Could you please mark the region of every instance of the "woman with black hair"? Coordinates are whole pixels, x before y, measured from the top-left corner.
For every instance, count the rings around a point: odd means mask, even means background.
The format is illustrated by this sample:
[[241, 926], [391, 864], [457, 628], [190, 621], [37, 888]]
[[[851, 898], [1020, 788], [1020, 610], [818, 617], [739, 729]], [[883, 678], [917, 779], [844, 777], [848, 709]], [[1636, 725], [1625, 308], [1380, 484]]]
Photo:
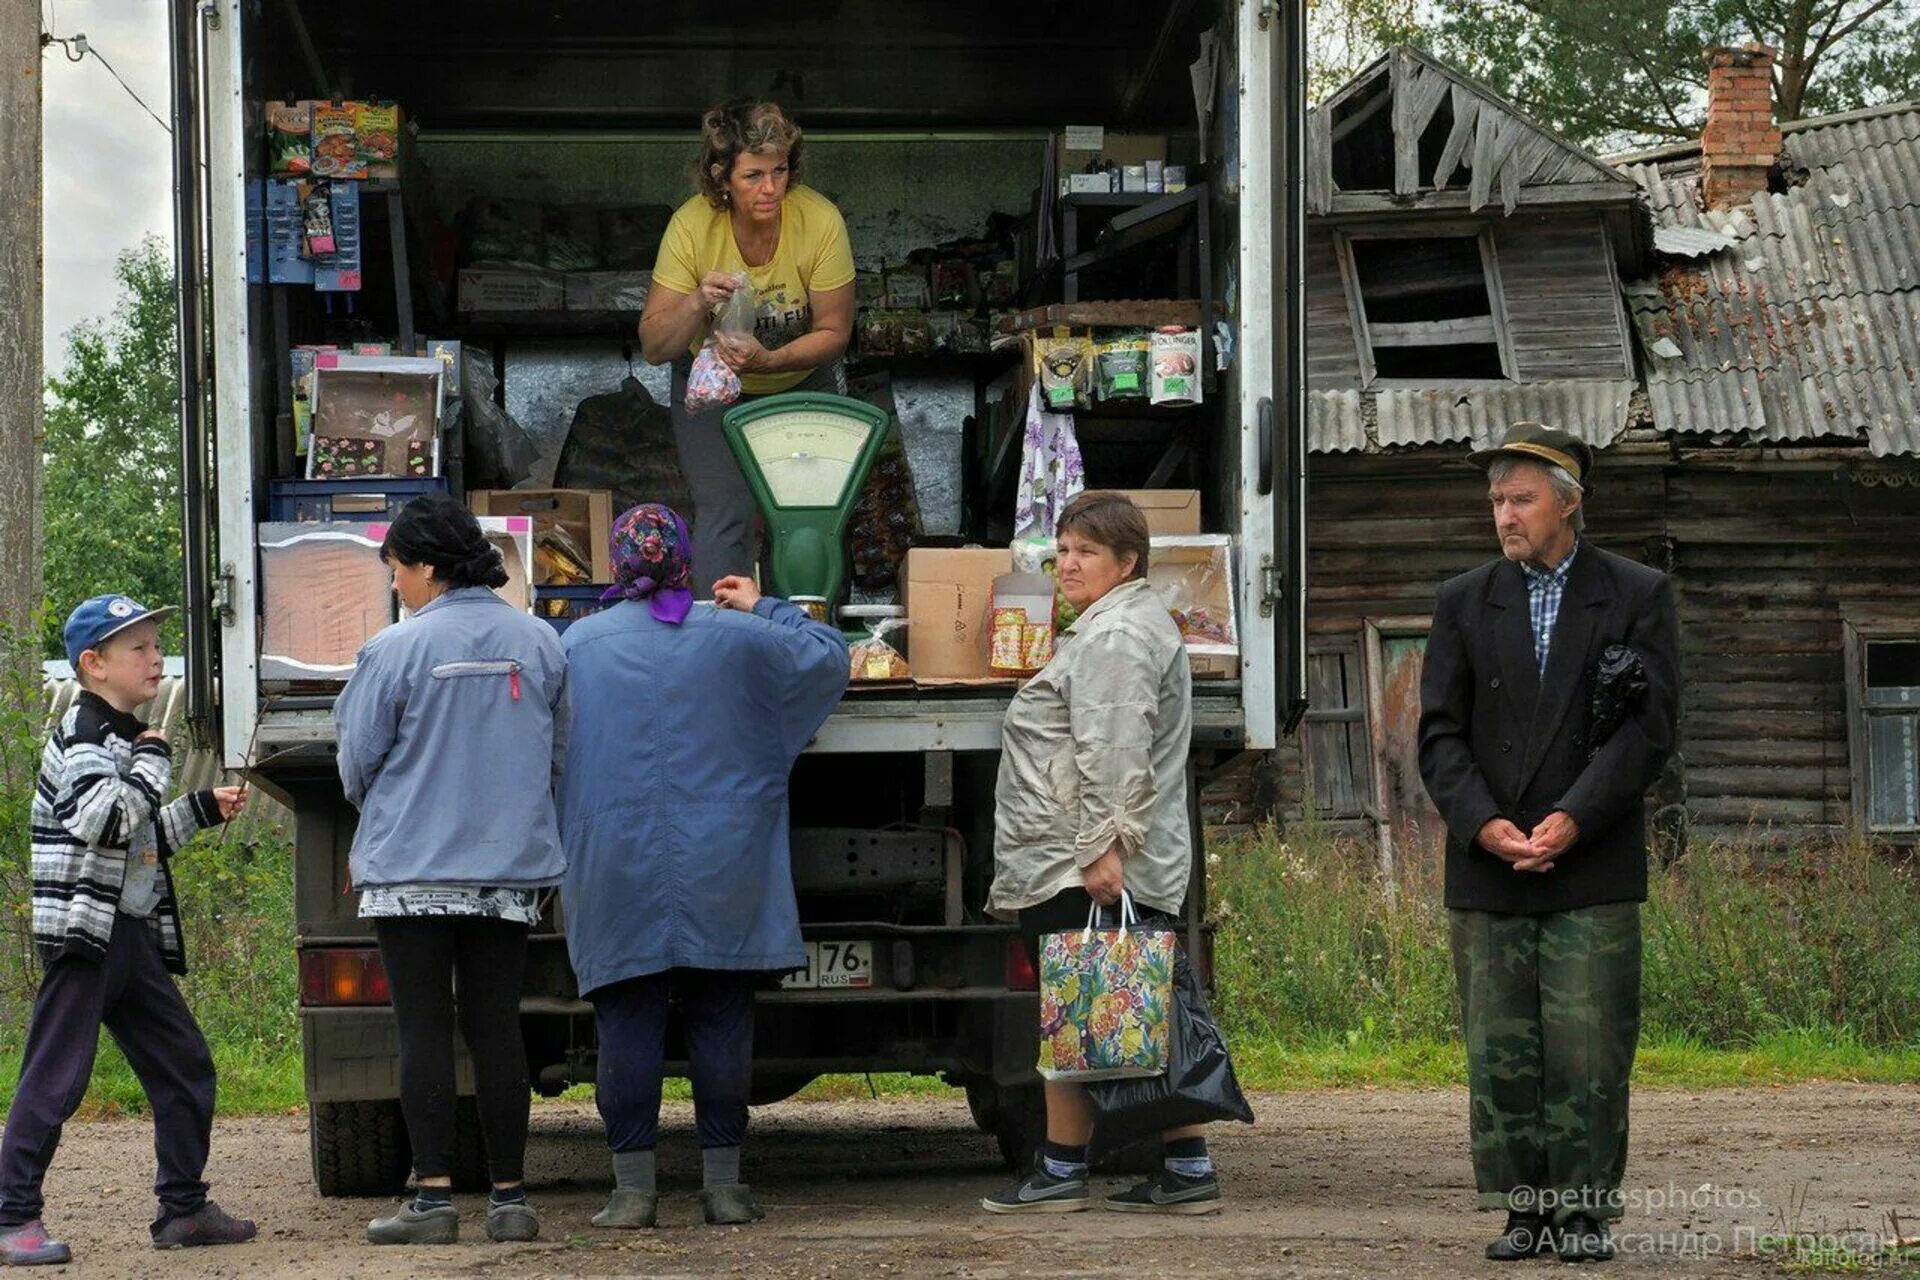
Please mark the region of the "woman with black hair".
[[560, 883], [566, 868], [556, 824], [552, 785], [562, 766], [569, 722], [563, 650], [550, 626], [510, 606], [491, 590], [508, 580], [500, 556], [465, 507], [442, 494], [409, 501], [390, 528], [381, 548], [408, 618], [369, 640], [336, 704], [339, 767], [346, 795], [362, 811], [350, 853], [351, 885], [361, 891], [360, 916], [373, 922], [399, 1028], [401, 1104], [413, 1150], [417, 1195], [394, 1214], [368, 1225], [375, 1244], [455, 1243], [460, 1221], [450, 1199], [456, 1096], [452, 1039], [456, 1022], [472, 1057], [480, 1124], [493, 1187], [486, 1221], [490, 1240], [536, 1239], [539, 1224], [521, 1186], [531, 1096], [518, 1011], [528, 934], [539, 913], [540, 891]]

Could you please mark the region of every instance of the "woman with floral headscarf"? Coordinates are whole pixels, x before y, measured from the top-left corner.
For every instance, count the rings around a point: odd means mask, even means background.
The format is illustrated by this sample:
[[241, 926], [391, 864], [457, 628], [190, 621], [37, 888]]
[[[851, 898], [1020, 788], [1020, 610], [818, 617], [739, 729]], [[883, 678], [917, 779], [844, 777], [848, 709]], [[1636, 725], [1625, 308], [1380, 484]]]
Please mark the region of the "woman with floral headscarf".
[[558, 792], [562, 841], [570, 860], [563, 893], [569, 953], [581, 993], [594, 1003], [599, 1044], [597, 1099], [613, 1153], [617, 1187], [595, 1226], [652, 1228], [657, 1208], [654, 1164], [669, 996], [675, 998], [685, 1022], [704, 1172], [703, 1208], [708, 1223], [745, 1223], [764, 1216], [738, 1178], [751, 1075], [753, 990], [764, 978], [804, 964], [788, 847], [788, 780], [795, 760], [845, 692], [850, 666], [844, 637], [790, 602], [761, 596], [751, 579], [730, 576], [715, 583], [713, 607], [692, 601], [690, 540], [684, 520], [664, 506], [644, 505], [622, 514], [611, 533], [615, 604], [571, 626], [563, 637], [574, 713], [569, 757]]

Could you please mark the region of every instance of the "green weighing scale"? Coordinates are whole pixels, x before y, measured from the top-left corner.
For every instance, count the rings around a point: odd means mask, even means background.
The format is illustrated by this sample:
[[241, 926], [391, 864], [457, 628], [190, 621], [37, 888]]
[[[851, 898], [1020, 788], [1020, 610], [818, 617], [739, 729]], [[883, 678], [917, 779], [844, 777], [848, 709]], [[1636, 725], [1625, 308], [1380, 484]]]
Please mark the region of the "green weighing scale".
[[839, 600], [847, 575], [845, 533], [856, 500], [888, 433], [890, 415], [866, 402], [832, 394], [799, 392], [771, 395], [733, 408], [723, 418], [723, 431], [767, 522], [770, 548], [763, 589], [782, 598], [820, 597], [830, 606]]

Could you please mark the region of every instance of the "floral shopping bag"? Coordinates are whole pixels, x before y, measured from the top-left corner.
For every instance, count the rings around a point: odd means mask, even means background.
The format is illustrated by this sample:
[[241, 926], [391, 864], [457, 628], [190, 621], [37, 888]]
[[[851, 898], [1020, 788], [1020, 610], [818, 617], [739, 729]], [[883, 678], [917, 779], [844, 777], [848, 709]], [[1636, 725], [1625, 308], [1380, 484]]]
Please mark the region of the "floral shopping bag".
[[1140, 930], [1130, 897], [1123, 895], [1118, 928], [1100, 927], [1095, 906], [1084, 929], [1046, 935], [1041, 939], [1039, 1072], [1045, 1079], [1076, 1082], [1145, 1077], [1160, 1075], [1167, 1069], [1175, 936], [1169, 929]]

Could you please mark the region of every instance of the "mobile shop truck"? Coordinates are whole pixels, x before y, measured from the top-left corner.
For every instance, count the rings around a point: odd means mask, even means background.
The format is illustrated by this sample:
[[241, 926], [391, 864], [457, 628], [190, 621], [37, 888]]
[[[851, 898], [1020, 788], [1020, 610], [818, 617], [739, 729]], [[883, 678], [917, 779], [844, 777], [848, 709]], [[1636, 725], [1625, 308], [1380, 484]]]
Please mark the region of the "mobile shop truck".
[[[1025, 320], [1101, 321], [1098, 299], [1175, 298], [1205, 339], [1207, 393], [1197, 408], [1103, 407], [1080, 418], [1090, 486], [1139, 489], [1181, 479], [1198, 491], [1205, 533], [1229, 536], [1238, 654], [1194, 683], [1195, 835], [1200, 785], [1244, 754], [1271, 750], [1303, 703], [1305, 649], [1301, 285], [1302, 6], [1239, 0], [1173, 0], [1160, 4], [795, 0], [784, 3], [526, 6], [509, 0], [399, 6], [371, 0], [172, 0], [171, 16], [186, 516], [190, 715], [199, 734], [293, 814], [301, 1010], [314, 1177], [324, 1194], [378, 1194], [401, 1186], [411, 1166], [398, 1099], [396, 1031], [374, 942], [346, 885], [355, 817], [336, 778], [330, 689], [263, 670], [262, 524], [283, 519], [274, 485], [301, 473], [291, 349], [330, 337], [386, 334], [402, 355], [444, 338], [492, 358], [500, 404], [536, 426], [556, 400], [606, 389], [631, 362], [635, 303], [622, 298], [579, 312], [539, 296], [456, 305], [453, 211], [474, 198], [668, 206], [684, 198], [702, 110], [746, 90], [780, 102], [806, 129], [807, 179], [842, 208], [862, 267], [973, 234], [996, 212], [1027, 216], [1010, 237]], [[993, 790], [1007, 683], [855, 688], [813, 741], [792, 776], [793, 867], [811, 963], [758, 1005], [755, 1103], [779, 1101], [823, 1072], [935, 1072], [965, 1091], [977, 1122], [1017, 1161], [1040, 1136], [1035, 980], [1011, 929], [982, 912], [993, 864]], [[890, 371], [928, 531], [1007, 546], [1025, 403], [1004, 393], [1022, 356], [855, 355]], [[357, 185], [355, 276], [325, 293], [274, 254], [266, 133], [270, 103], [362, 99], [399, 102], [398, 166]], [[570, 973], [558, 903], [534, 930], [522, 1006], [531, 1079], [547, 1095], [595, 1077], [595, 1027]], [[1186, 928], [1206, 967], [1204, 851], [1195, 857]], [[463, 1181], [485, 1178], [469, 1099], [461, 1146]], [[315, 179], [348, 165], [325, 144], [311, 152]], [[458, 472], [459, 450], [450, 440], [438, 471]], [[640, 370], [662, 403], [661, 371]]]

